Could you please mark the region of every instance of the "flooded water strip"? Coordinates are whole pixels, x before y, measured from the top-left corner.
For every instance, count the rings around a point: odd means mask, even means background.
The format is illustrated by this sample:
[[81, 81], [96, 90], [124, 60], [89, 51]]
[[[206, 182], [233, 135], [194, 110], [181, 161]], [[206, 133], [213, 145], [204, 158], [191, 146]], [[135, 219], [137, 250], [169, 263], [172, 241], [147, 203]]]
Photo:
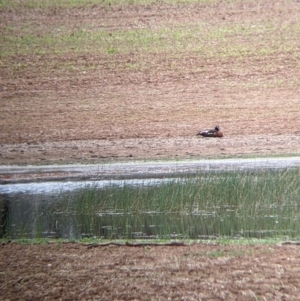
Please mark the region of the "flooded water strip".
[[[140, 171], [141, 167], [149, 168], [149, 164], [120, 165], [124, 170], [119, 178], [106, 179], [95, 174], [88, 180], [68, 180], [20, 182], [13, 182], [0, 185], [0, 237], [21, 238], [45, 237], [50, 238], [69, 238], [73, 239], [86, 237], [117, 238], [164, 238], [174, 236], [178, 238], [198, 238], [204, 236], [260, 237], [282, 235], [298, 236], [299, 216], [299, 182], [298, 161], [263, 162], [265, 165], [249, 162], [242, 167], [218, 169], [221, 165], [202, 165], [198, 170], [188, 162], [172, 162], [166, 177], [161, 177], [164, 164], [153, 164], [153, 170], [159, 166], [157, 176], [149, 179], [149, 173], [143, 178], [129, 178], [136, 175], [133, 171]], [[189, 176], [195, 169], [199, 177]], [[43, 167], [43, 175], [51, 169]], [[178, 177], [178, 170], [187, 176]], [[110, 165], [100, 168], [108, 170], [108, 176]], [[255, 166], [255, 172], [247, 172]], [[24, 170], [18, 169], [21, 175]], [[232, 170], [239, 172], [226, 172]], [[37, 171], [33, 168], [30, 172]]]
[[138, 179], [108, 180], [72, 181], [54, 181], [44, 182], [22, 183], [13, 183], [4, 185], [0, 185], [0, 196], [4, 194], [11, 195], [17, 194], [32, 195], [41, 195], [45, 196], [49, 194], [53, 195], [68, 192], [84, 189], [90, 188], [95, 189], [103, 189], [111, 187], [122, 187], [126, 186], [137, 187], [142, 187], [157, 186], [166, 183], [179, 180], [175, 178], [160, 178], [158, 179], [152, 178], [148, 179]]
[[270, 169], [279, 169], [300, 167], [300, 157], [280, 157], [276, 158], [219, 159], [186, 161], [158, 162], [133, 162], [105, 164], [81, 165], [61, 165], [39, 166], [0, 166], [0, 184], [6, 184], [16, 182], [51, 181], [64, 180], [81, 180], [122, 179], [135, 179], [173, 177], [183, 175], [194, 174], [200, 171], [222, 171], [245, 170]]

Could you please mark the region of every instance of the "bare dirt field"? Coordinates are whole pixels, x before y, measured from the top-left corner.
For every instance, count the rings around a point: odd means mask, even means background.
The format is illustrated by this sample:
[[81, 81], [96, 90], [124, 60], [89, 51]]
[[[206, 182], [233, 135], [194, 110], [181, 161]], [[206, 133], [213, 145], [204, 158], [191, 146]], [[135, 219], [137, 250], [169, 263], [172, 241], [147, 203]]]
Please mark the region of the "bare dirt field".
[[[0, 164], [93, 163], [120, 160], [194, 158], [254, 155], [297, 154], [300, 150], [299, 86], [300, 82], [299, 55], [299, 16], [300, 4], [296, 1], [278, 1], [275, 6], [273, 1], [232, 1], [228, 3], [221, 1], [167, 3], [163, 1], [128, 4], [106, 4], [63, 6], [29, 6], [29, 0], [24, 0], [13, 6], [8, 5], [0, 10], [2, 38], [0, 92], [1, 101], [0, 122]], [[224, 139], [204, 139], [195, 137], [198, 131], [219, 124], [224, 132]]]
[[[70, 163], [99, 163], [119, 160], [170, 159], [279, 155], [294, 155], [300, 153], [300, 39], [300, 1], [263, 1], [119, 1], [65, 1], [36, 1], [22, 0], [0, 2], [0, 165]], [[252, 245], [238, 246], [211, 245], [199, 244], [186, 247], [105, 247], [89, 249], [79, 244], [21, 245], [11, 243], [0, 247], [0, 300], [300, 300], [299, 266], [300, 260], [298, 246]], [[196, 138], [196, 131], [219, 124], [225, 136], [220, 139]]]
[[216, 245], [197, 244], [186, 246], [171, 246], [124, 247], [112, 246], [92, 248], [77, 244], [18, 245], [12, 243], [0, 246], [0, 279], [1, 293], [0, 300], [148, 300], [285, 300], [299, 300], [300, 294], [299, 263], [300, 259], [299, 246], [293, 245]]

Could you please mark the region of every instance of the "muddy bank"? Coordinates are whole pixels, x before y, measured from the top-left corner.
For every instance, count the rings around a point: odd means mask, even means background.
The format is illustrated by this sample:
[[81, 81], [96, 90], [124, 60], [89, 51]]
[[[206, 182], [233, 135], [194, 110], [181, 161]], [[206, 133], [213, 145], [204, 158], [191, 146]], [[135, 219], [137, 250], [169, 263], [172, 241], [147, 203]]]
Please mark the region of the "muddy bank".
[[221, 157], [262, 156], [285, 155], [289, 154], [291, 155], [300, 153], [300, 135], [272, 135], [264, 136], [260, 135], [238, 136], [228, 136], [225, 131], [225, 137], [220, 139], [208, 138], [198, 138], [191, 133], [191, 137], [166, 138], [162, 137], [152, 138], [92, 140], [54, 141], [30, 143], [12, 144], [4, 144], [0, 145], [0, 165], [35, 165], [87, 163], [104, 163], [118, 161], [147, 160], [184, 159], [223, 158]]

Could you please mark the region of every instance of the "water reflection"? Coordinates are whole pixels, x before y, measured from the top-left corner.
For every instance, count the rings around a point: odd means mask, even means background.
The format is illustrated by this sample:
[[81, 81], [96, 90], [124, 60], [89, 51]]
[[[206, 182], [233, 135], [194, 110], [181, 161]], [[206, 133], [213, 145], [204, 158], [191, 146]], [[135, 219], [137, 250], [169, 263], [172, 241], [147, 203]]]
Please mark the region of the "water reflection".
[[149, 179], [134, 179], [116, 180], [74, 181], [53, 181], [37, 183], [20, 183], [12, 184], [0, 185], [0, 194], [5, 194], [14, 195], [18, 193], [23, 193], [24, 195], [45, 194], [50, 194], [50, 195], [63, 193], [64, 192], [69, 192], [77, 190], [89, 188], [93, 188], [102, 189], [110, 187], [122, 187], [127, 186], [138, 187], [158, 185], [169, 182], [176, 181], [176, 178], [151, 178]]
[[[30, 174], [37, 174], [41, 176], [48, 173], [55, 173], [59, 176], [66, 179], [71, 177], [74, 179], [119, 179], [130, 178], [139, 179], [165, 177], [173, 177], [191, 174], [196, 174], [201, 171], [241, 171], [265, 169], [275, 169], [296, 168], [300, 166], [300, 156], [296, 157], [258, 158], [217, 159], [201, 160], [178, 161], [160, 162], [135, 162], [119, 163], [82, 165], [78, 164], [74, 165], [61, 165], [39, 166], [0, 166], [0, 174], [10, 175], [15, 174], [21, 175]], [[10, 181], [2, 179], [2, 183], [7, 183]]]
[[300, 200], [299, 171], [295, 169], [279, 171], [236, 172], [200, 172], [197, 177], [136, 179], [31, 183], [10, 184], [0, 185], [0, 236], [10, 238], [60, 238], [77, 239], [85, 237], [95, 237], [111, 239], [144, 238], [197, 238], [222, 236], [239, 237], [263, 237], [275, 235], [286, 235], [297, 237], [300, 224]]
[[[111, 211], [107, 212], [103, 215], [96, 212], [94, 216], [86, 216], [79, 214], [75, 214], [72, 202], [73, 195], [88, 189], [93, 190], [127, 186], [134, 187], [143, 187], [156, 186], [177, 180], [170, 178], [163, 179], [139, 179], [117, 180], [89, 181], [76, 181], [14, 184], [0, 185], [0, 237], [10, 236], [12, 238], [24, 237], [29, 238], [39, 237], [79, 239], [85, 236], [118, 237], [123, 235], [118, 228], [114, 228], [105, 224], [110, 223], [112, 218], [116, 219], [120, 213]], [[94, 232], [97, 227], [98, 231]], [[93, 226], [89, 225], [93, 222]]]

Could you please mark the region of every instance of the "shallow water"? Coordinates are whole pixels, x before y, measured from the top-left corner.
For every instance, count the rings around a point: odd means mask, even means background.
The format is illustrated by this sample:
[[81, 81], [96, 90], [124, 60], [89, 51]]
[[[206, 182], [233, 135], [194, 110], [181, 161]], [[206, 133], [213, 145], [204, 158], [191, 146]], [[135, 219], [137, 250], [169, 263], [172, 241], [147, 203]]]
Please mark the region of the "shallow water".
[[[110, 187], [146, 187], [174, 181], [183, 181], [177, 176], [188, 175], [202, 171], [219, 171], [271, 169], [283, 169], [300, 167], [300, 157], [285, 158], [240, 159], [170, 162], [118, 163], [114, 164], [94, 165], [50, 166], [0, 167], [0, 173], [33, 173], [56, 172], [78, 173], [82, 178], [82, 174], [88, 175], [88, 180], [80, 181], [73, 177], [73, 180], [24, 183], [13, 183], [0, 185], [0, 202], [1, 210], [0, 217], [2, 226], [9, 215], [9, 224], [1, 228], [0, 236], [4, 236], [9, 232], [11, 238], [24, 237], [51, 237], [78, 238], [95, 235], [91, 227], [98, 229], [96, 236], [111, 238], [123, 237], [125, 232], [128, 237], [135, 238], [139, 237], [152, 238], [162, 232], [161, 225], [170, 225], [178, 220], [183, 220], [182, 213], [175, 213], [168, 216], [161, 212], [143, 212], [139, 213], [141, 222], [137, 225], [131, 214], [109, 210], [105, 212], [95, 212], [94, 216], [74, 215], [70, 201], [70, 193], [74, 195], [87, 188], [100, 189], [106, 189]], [[215, 235], [216, 228], [206, 228], [206, 224], [219, 224], [220, 220], [214, 216], [214, 212], [211, 208], [204, 212], [193, 212], [192, 216], [186, 217], [187, 221], [196, 218], [202, 228], [193, 229], [200, 235]], [[174, 233], [175, 237], [182, 237], [187, 234], [170, 226], [170, 233]], [[233, 211], [227, 210], [227, 214], [222, 217], [222, 224], [228, 219], [236, 218]], [[66, 210], [62, 204], [67, 200], [69, 204]], [[267, 219], [275, 220], [277, 217], [267, 216]], [[119, 226], [126, 224], [126, 231]], [[258, 229], [256, 235], [262, 230]]]
[[[53, 172], [64, 173], [65, 180], [24, 183], [13, 183], [0, 185], [0, 194], [11, 194], [19, 192], [31, 194], [43, 194], [76, 190], [87, 186], [89, 187], [94, 186], [98, 188], [113, 186], [132, 185], [130, 186], [157, 185], [166, 182], [175, 177], [184, 175], [195, 174], [200, 171], [222, 171], [270, 169], [282, 169], [300, 167], [300, 157], [288, 157], [284, 158], [267, 158], [233, 159], [166, 162], [119, 163], [98, 165], [64, 165], [60, 166], [56, 165], [50, 166], [0, 166], [0, 174], [18, 174], [46, 173]], [[84, 176], [85, 180], [77, 180]], [[72, 178], [68, 175], [72, 173]], [[74, 172], [77, 176], [73, 176]]]
[[137, 187], [157, 185], [162, 185], [160, 184], [176, 180], [177, 179], [171, 178], [161, 178], [155, 179], [149, 178], [151, 179], [135, 179], [113, 180], [103, 180], [71, 181], [55, 181], [31, 183], [18, 183], [12, 184], [0, 185], [0, 195], [3, 194], [13, 195], [21, 193], [28, 196], [41, 194], [45, 196], [48, 195], [54, 195], [88, 188], [103, 189], [110, 187], [121, 187], [128, 186]]
[[215, 171], [238, 170], [273, 169], [291, 168], [300, 166], [300, 157], [280, 157], [276, 158], [264, 158], [232, 159], [204, 160], [165, 162], [137, 162], [90, 165], [62, 165], [40, 166], [0, 166], [0, 174], [29, 174], [36, 173], [40, 174], [45, 173], [64, 173], [68, 178], [68, 174], [78, 174], [78, 177], [86, 176], [91, 178], [95, 177], [99, 179], [106, 178], [140, 178], [166, 176], [170, 177], [175, 174], [188, 174], [195, 173], [199, 171]]

